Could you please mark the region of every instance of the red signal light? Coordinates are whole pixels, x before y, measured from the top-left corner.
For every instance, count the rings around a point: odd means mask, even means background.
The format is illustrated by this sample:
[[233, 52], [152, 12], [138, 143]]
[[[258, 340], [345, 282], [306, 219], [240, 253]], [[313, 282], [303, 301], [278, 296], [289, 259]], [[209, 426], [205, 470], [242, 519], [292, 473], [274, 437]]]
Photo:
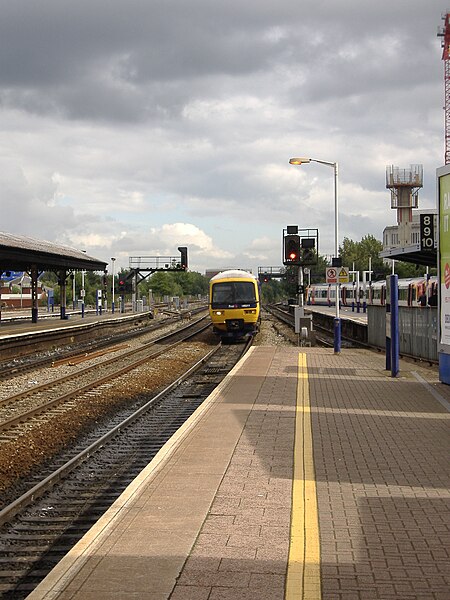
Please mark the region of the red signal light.
[[295, 234], [289, 234], [284, 237], [284, 263], [287, 264], [298, 263], [300, 255], [300, 237]]

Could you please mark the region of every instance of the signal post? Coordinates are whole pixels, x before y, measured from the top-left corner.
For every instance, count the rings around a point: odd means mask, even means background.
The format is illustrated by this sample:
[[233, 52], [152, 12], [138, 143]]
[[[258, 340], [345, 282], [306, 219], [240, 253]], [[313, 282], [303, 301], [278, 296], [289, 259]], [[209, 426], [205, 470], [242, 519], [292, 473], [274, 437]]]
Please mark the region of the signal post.
[[305, 317], [304, 310], [304, 274], [303, 270], [304, 266], [315, 264], [317, 263], [318, 233], [318, 229], [305, 229], [299, 230], [298, 225], [292, 225], [283, 230], [283, 264], [287, 267], [297, 267], [297, 304], [295, 307], [295, 332], [305, 338], [310, 338], [312, 327], [312, 319], [311, 315]]

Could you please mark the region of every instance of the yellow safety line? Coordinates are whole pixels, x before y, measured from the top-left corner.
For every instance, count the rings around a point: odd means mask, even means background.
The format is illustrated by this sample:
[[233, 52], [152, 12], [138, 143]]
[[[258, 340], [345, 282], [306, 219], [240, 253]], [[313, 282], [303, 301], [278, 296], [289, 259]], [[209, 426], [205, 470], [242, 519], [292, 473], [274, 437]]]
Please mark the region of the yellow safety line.
[[320, 548], [317, 497], [313, 456], [312, 434], [308, 376], [306, 358], [306, 354], [299, 354], [295, 432], [294, 453], [294, 469], [289, 559], [288, 564], [285, 600], [320, 600], [321, 596], [320, 567]]

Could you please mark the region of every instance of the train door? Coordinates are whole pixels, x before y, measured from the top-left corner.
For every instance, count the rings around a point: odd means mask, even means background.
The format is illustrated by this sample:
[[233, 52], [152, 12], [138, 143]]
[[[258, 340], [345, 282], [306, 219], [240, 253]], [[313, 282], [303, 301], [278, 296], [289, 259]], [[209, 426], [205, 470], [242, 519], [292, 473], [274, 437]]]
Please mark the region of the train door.
[[327, 300], [328, 306], [331, 306], [334, 301], [333, 292], [334, 288], [331, 287], [331, 284], [328, 284], [327, 291]]
[[343, 306], [347, 306], [347, 288], [346, 286], [342, 286], [341, 289], [341, 301]]
[[415, 305], [416, 295], [416, 286], [412, 283], [411, 282], [408, 286], [408, 303], [407, 301], [408, 306], [413, 306]]

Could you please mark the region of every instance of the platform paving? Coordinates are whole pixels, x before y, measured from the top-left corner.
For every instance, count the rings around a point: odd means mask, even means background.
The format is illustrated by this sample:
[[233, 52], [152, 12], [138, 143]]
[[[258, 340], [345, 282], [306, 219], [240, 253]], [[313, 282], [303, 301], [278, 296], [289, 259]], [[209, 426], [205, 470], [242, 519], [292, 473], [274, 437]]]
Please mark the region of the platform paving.
[[[283, 600], [289, 588], [289, 599], [364, 600], [419, 599], [448, 600], [450, 596], [450, 388], [438, 383], [436, 370], [401, 361], [399, 378], [392, 378], [384, 369], [384, 355], [364, 350], [343, 350], [339, 356], [326, 349], [271, 347], [255, 347], [238, 368], [234, 371], [87, 535], [29, 597], [33, 600], [52, 598], [86, 600], [141, 598], [145, 600]], [[286, 586], [286, 575], [295, 558], [291, 521], [295, 511], [313, 501], [318, 507], [318, 569], [303, 564], [303, 573], [314, 573], [299, 584]], [[312, 460], [315, 498], [299, 497], [291, 485], [300, 454], [302, 464]], [[312, 449], [298, 447], [299, 414], [311, 430]], [[306, 546], [315, 535], [310, 513], [306, 509], [303, 526]], [[299, 368], [299, 355], [304, 356], [305, 368]], [[308, 496], [312, 488], [305, 485], [303, 496]]]

